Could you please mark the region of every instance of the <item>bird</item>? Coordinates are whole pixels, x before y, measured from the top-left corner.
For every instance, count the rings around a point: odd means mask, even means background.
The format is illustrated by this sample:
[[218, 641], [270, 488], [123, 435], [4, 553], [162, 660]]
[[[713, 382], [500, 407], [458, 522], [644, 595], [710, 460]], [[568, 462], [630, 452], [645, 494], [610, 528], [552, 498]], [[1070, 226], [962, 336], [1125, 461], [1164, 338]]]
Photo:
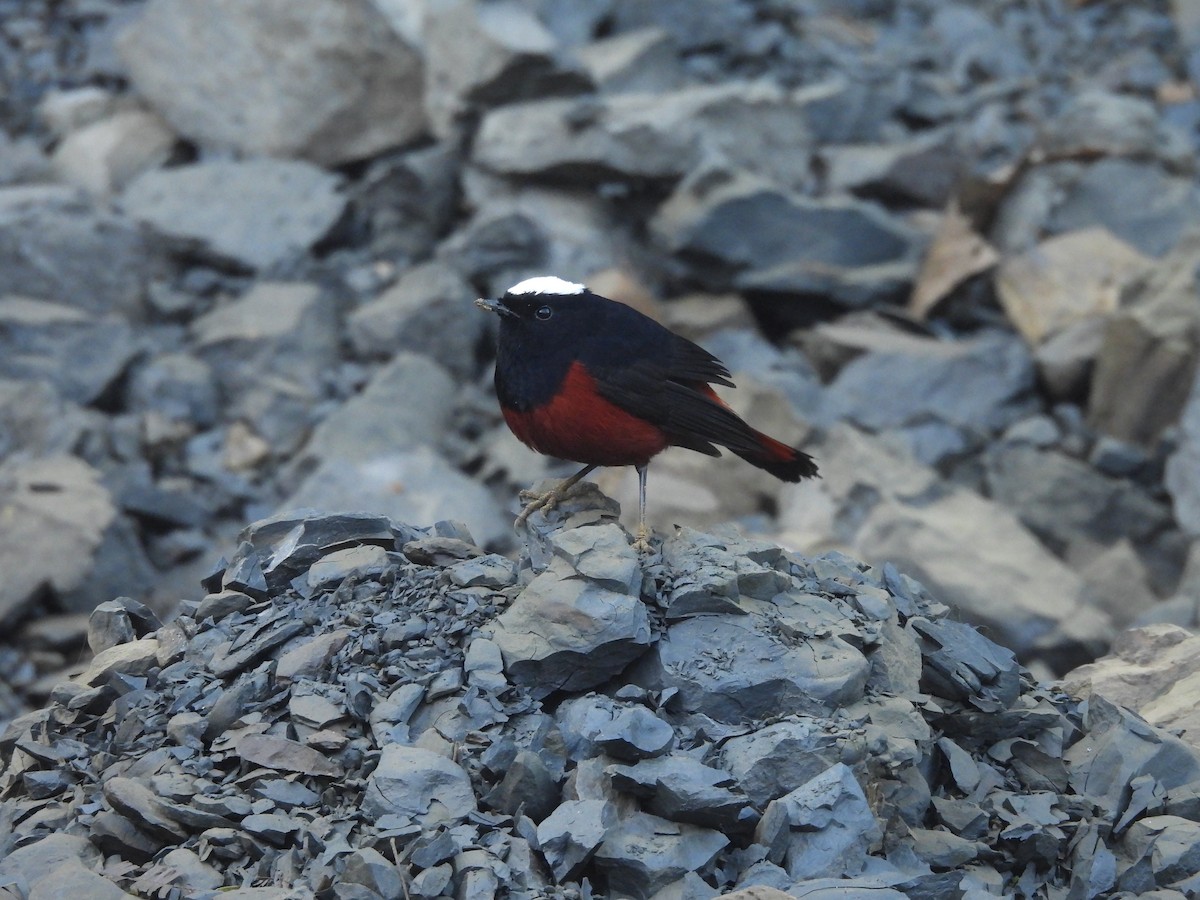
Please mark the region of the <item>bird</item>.
[[718, 457], [721, 447], [788, 483], [819, 475], [814, 457], [752, 428], [718, 396], [712, 385], [735, 386], [725, 365], [710, 352], [631, 307], [596, 294], [584, 286], [549, 274], [521, 280], [495, 299], [476, 299], [476, 306], [499, 316], [494, 384], [502, 416], [511, 432], [538, 453], [584, 464], [582, 469], [545, 493], [521, 492], [526, 504], [514, 524], [519, 528], [535, 510], [549, 510], [596, 467], [634, 466], [638, 472], [640, 520], [635, 547], [649, 551], [651, 531], [646, 527], [646, 486], [649, 460], [671, 445]]

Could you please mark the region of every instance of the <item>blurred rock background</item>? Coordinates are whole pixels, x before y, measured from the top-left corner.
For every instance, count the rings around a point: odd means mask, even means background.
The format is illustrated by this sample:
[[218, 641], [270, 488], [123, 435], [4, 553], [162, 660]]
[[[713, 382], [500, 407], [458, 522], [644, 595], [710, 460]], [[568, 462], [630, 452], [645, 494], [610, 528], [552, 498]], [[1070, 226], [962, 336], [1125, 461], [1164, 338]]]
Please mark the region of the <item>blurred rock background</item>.
[[[502, 426], [491, 390], [492, 319], [470, 305], [528, 275], [555, 273], [642, 308], [721, 355], [740, 384], [729, 402], [771, 433], [803, 444], [821, 461], [822, 480], [788, 488], [736, 460], [669, 451], [651, 468], [650, 509], [657, 528], [731, 521], [804, 553], [842, 549], [868, 561], [893, 561], [1043, 675], [1062, 673], [1101, 654], [1118, 630], [1143, 620], [1194, 626], [1200, 597], [1200, 356], [1199, 17], [1189, 3], [890, 0], [658, 0], [475, 0], [0, 0], [0, 719], [43, 701], [64, 670], [82, 667], [89, 610], [122, 594], [169, 614], [257, 517], [294, 506], [366, 510], [416, 524], [460, 518], [489, 550], [513, 551], [516, 490], [561, 468], [523, 448]], [[633, 474], [609, 470], [597, 480], [633, 507]]]

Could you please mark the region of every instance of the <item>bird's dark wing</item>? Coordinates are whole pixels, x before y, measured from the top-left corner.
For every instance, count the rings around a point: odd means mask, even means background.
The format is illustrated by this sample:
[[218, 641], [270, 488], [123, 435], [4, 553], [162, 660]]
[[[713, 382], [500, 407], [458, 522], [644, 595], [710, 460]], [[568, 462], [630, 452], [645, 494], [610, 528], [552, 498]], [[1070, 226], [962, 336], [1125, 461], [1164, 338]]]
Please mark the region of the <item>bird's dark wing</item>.
[[603, 397], [626, 411], [661, 428], [673, 444], [713, 456], [720, 455], [713, 444], [724, 446], [735, 452], [753, 452], [759, 449], [753, 438], [753, 431], [735, 414], [703, 391], [709, 381], [732, 385], [723, 366], [717, 362], [724, 374], [717, 374], [711, 367], [704, 370], [707, 374], [696, 375], [704, 361], [677, 366], [669, 360], [641, 360], [616, 368], [598, 368], [591, 371], [598, 391]]
[[695, 382], [716, 383], [733, 388], [734, 384], [730, 379], [730, 373], [725, 365], [711, 353], [698, 345], [671, 333], [672, 341], [663, 359], [657, 361], [665, 372], [666, 379], [683, 383]]

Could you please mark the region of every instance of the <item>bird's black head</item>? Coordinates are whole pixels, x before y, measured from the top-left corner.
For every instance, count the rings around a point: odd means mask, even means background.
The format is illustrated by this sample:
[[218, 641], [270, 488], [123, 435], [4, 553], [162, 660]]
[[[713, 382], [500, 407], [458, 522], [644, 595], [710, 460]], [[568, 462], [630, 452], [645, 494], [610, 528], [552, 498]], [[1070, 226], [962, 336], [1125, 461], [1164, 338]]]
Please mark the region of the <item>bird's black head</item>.
[[577, 308], [581, 299], [590, 295], [585, 287], [553, 276], [540, 276], [522, 281], [506, 291], [503, 296], [495, 300], [478, 299], [475, 304], [482, 309], [499, 314], [510, 326], [519, 323], [527, 326], [550, 321], [573, 307]]
[[501, 316], [500, 338], [502, 346], [513, 341], [528, 347], [573, 340], [593, 330], [607, 307], [615, 304], [593, 294], [583, 286], [554, 276], [541, 276], [524, 280], [508, 289], [500, 298], [494, 300], [478, 299], [475, 305]]

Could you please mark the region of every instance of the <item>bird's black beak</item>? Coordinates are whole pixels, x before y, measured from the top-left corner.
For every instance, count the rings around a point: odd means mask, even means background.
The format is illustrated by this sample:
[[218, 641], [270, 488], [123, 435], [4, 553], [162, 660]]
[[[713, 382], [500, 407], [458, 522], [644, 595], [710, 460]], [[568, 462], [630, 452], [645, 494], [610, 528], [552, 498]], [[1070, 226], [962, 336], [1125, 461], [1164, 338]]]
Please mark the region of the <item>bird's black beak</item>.
[[479, 308], [486, 311], [496, 313], [504, 317], [517, 317], [517, 314], [506, 306], [499, 300], [495, 300], [480, 298], [475, 300], [475, 305]]

